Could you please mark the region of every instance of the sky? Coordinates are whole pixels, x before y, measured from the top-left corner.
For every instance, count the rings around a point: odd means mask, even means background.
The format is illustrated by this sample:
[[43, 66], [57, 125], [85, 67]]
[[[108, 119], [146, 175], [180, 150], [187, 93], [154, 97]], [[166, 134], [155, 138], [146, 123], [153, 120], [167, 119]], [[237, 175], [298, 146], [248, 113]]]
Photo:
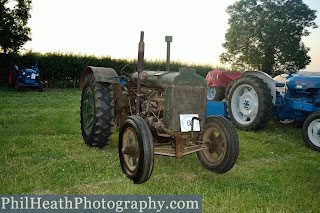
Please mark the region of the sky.
[[[140, 31], [144, 31], [145, 53], [145, 59], [151, 60], [166, 59], [166, 49], [165, 36], [169, 35], [173, 37], [171, 45], [171, 60], [179, 61], [192, 64], [207, 64], [213, 66], [220, 66], [219, 55], [226, 50], [222, 46], [226, 32], [229, 27], [228, 22], [229, 15], [225, 12], [227, 7], [237, 0], [227, 0], [221, 1], [211, 0], [97, 0], [32, 0], [32, 6], [31, 17], [27, 25], [31, 28], [32, 41], [27, 42], [23, 49], [42, 53], [55, 52], [82, 54], [101, 56], [109, 56], [115, 59], [137, 59]], [[311, 30], [311, 35], [303, 39], [307, 47], [310, 47], [311, 64], [306, 67], [306, 71], [320, 71], [320, 28]], [[316, 22], [320, 27], [320, 0], [303, 0], [309, 7], [318, 11]]]

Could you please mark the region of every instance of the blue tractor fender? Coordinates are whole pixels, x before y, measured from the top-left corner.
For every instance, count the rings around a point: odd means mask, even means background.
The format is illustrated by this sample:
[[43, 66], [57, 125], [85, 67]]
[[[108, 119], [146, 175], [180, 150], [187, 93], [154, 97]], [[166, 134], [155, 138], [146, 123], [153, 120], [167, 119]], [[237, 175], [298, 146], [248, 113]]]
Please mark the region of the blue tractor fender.
[[96, 82], [118, 83], [120, 84], [120, 79], [116, 71], [112, 68], [99, 67], [87, 66], [82, 73], [80, 80], [80, 88], [78, 89], [82, 90], [82, 89], [86, 75], [89, 74], [93, 73], [96, 80]]

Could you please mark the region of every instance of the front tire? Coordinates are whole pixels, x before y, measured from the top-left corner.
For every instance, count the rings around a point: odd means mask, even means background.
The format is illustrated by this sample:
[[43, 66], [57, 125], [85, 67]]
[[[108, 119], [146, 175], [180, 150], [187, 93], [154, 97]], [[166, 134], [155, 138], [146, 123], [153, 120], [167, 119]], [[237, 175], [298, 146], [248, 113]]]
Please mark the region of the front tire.
[[264, 128], [267, 124], [271, 118], [272, 114], [273, 105], [271, 92], [266, 83], [261, 79], [255, 76], [244, 76], [236, 81], [232, 87], [230, 91], [227, 104], [228, 104], [228, 111], [230, 119], [236, 128], [243, 130], [260, 130]]
[[134, 115], [127, 118], [123, 123], [120, 130], [119, 135], [119, 153], [120, 163], [123, 171], [129, 179], [133, 180], [134, 184], [140, 184], [146, 182], [150, 177], [153, 169], [154, 159], [154, 148], [153, 137], [151, 132], [146, 122], [139, 116]]
[[315, 150], [318, 151], [320, 151], [320, 112], [315, 112], [311, 114], [307, 117], [307, 118], [303, 124], [302, 131], [302, 135], [305, 142], [306, 146], [310, 147]]
[[81, 98], [81, 105], [80, 110], [82, 135], [85, 143], [91, 147], [99, 147], [101, 148], [109, 144], [113, 132], [114, 120], [114, 109], [113, 92], [110, 83], [96, 82], [93, 74], [88, 74], [85, 78]]
[[200, 136], [200, 140], [203, 141], [208, 142], [208, 149], [203, 150], [197, 152], [198, 159], [205, 168], [211, 171], [218, 173], [224, 173], [230, 170], [234, 165], [236, 163], [239, 152], [239, 142], [237, 133], [235, 129], [232, 125], [230, 121], [225, 118], [221, 116], [211, 116], [206, 118], [205, 125], [205, 129], [204, 133]]

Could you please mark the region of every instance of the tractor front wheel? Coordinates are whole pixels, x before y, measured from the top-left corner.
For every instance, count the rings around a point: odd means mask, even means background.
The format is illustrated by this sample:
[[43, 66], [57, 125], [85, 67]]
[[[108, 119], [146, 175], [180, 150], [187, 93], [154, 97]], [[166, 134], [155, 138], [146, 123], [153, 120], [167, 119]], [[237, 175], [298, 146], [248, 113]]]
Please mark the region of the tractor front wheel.
[[140, 184], [146, 182], [150, 177], [153, 169], [154, 159], [154, 148], [153, 137], [151, 132], [146, 122], [139, 116], [134, 115], [127, 118], [123, 123], [120, 129], [119, 136], [119, 153], [120, 163], [123, 171], [129, 179], [133, 180], [134, 184]]
[[204, 133], [200, 136], [200, 140], [205, 142], [209, 148], [204, 150], [197, 152], [198, 159], [206, 169], [218, 173], [224, 173], [228, 171], [233, 167], [236, 162], [239, 152], [239, 142], [237, 133], [230, 121], [225, 118], [221, 116], [211, 116], [206, 118], [205, 125], [205, 129]]
[[108, 83], [96, 82], [93, 74], [88, 74], [85, 79], [82, 91], [81, 100], [81, 106], [80, 111], [82, 136], [86, 144], [92, 147], [99, 147], [101, 148], [109, 144], [113, 132], [114, 120], [114, 112], [113, 91], [111, 85]]
[[320, 112], [315, 112], [311, 114], [307, 117], [307, 118], [303, 124], [302, 129], [302, 135], [306, 145], [317, 151], [320, 151]]

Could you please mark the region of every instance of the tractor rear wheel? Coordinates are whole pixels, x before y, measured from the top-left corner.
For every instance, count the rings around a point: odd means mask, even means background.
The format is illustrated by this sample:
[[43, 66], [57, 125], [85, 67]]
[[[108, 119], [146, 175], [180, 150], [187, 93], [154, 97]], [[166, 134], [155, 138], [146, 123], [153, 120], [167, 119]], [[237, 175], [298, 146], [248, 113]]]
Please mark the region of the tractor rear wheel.
[[119, 136], [119, 153], [120, 163], [123, 171], [129, 179], [133, 180], [134, 184], [140, 184], [146, 182], [150, 177], [153, 169], [154, 159], [154, 148], [153, 137], [151, 132], [145, 120], [144, 120], [139, 116], [134, 115], [127, 118], [123, 123], [120, 129]]
[[230, 90], [234, 84], [238, 79], [235, 79], [231, 81], [227, 86], [225, 90], [225, 97], [226, 101], [228, 101]]
[[237, 133], [230, 121], [225, 118], [221, 116], [211, 116], [206, 118], [205, 125], [205, 129], [204, 133], [200, 137], [201, 141], [207, 142], [208, 149], [203, 150], [197, 152], [198, 159], [206, 169], [218, 173], [224, 173], [228, 171], [233, 167], [236, 162], [239, 152], [239, 142]]
[[302, 135], [306, 145], [317, 151], [320, 151], [320, 112], [315, 112], [311, 114], [307, 117], [307, 118], [303, 124], [302, 131]]
[[114, 110], [113, 91], [110, 83], [96, 82], [95, 78], [93, 74], [88, 74], [85, 78], [81, 98], [81, 106], [80, 110], [82, 135], [85, 143], [91, 147], [99, 147], [101, 148], [109, 144], [113, 132], [114, 120]]
[[236, 81], [230, 90], [227, 104], [228, 106], [228, 111], [230, 119], [236, 128], [243, 130], [259, 130], [264, 128], [267, 124], [271, 118], [272, 114], [273, 105], [271, 92], [266, 83], [261, 79], [255, 76], [248, 75], [241, 78]]

